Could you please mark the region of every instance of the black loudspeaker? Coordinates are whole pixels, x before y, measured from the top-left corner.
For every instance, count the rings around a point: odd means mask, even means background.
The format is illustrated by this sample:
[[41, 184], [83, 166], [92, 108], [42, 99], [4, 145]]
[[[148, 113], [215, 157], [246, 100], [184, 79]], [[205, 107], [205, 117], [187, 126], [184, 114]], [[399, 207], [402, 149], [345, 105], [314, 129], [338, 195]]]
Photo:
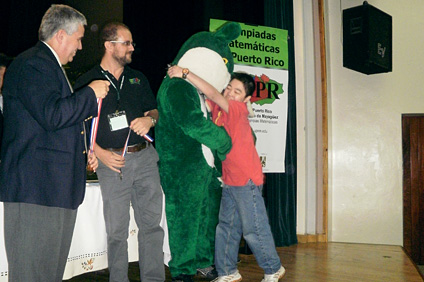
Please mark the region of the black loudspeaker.
[[343, 66], [350, 69], [366, 74], [372, 74], [390, 72], [392, 71], [392, 17], [386, 13], [376, 8], [364, 1], [363, 5], [343, 10]]

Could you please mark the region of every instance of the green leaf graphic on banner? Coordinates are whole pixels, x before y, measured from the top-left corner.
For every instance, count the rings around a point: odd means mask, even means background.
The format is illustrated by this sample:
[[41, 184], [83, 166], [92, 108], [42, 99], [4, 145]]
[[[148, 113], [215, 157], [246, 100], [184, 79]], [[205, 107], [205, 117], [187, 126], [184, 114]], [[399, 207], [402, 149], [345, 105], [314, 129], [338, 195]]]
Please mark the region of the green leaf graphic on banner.
[[254, 79], [256, 84], [256, 89], [252, 96], [251, 101], [253, 103], [260, 105], [268, 104], [272, 104], [276, 99], [280, 99], [278, 96], [284, 93], [283, 85], [276, 81], [272, 80], [266, 75], [262, 74], [259, 78], [257, 75]]

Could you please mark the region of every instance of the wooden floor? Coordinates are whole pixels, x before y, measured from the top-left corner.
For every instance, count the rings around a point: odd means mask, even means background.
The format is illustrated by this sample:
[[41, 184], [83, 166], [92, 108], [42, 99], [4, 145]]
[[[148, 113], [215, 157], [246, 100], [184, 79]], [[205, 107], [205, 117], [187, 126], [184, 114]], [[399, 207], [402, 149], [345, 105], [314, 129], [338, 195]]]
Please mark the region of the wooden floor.
[[[359, 244], [331, 243], [308, 243], [306, 244], [299, 244], [288, 247], [281, 247], [277, 249], [283, 265], [286, 269], [286, 274], [281, 281], [335, 281], [339, 282], [348, 281], [388, 281], [392, 282], [399, 281], [405, 281], [412, 282], [424, 281], [417, 268], [400, 246], [375, 245]], [[250, 281], [255, 282], [260, 281], [263, 277], [262, 269], [258, 267], [253, 255], [246, 255], [240, 254], [241, 261], [238, 266], [244, 282]], [[104, 281], [108, 281], [108, 272], [106, 270], [99, 272], [86, 274], [78, 276], [66, 281], [73, 282]], [[131, 282], [140, 281], [137, 263], [130, 263], [129, 277]], [[172, 281], [168, 270], [166, 267], [166, 281]], [[196, 276], [194, 281], [207, 281]]]

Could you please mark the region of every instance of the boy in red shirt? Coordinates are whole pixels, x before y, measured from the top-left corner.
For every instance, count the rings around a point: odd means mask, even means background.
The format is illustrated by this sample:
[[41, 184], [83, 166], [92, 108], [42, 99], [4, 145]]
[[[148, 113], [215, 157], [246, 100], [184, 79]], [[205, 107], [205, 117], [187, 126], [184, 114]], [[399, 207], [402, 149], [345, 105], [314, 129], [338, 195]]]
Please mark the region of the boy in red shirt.
[[245, 73], [234, 73], [222, 96], [214, 87], [187, 69], [183, 69], [177, 66], [173, 66], [168, 69], [168, 76], [186, 79], [207, 96], [212, 112], [213, 123], [224, 127], [232, 139], [232, 148], [222, 163], [222, 173], [223, 187], [219, 217], [219, 223], [216, 231], [215, 254], [215, 264], [219, 277], [212, 281], [223, 282], [237, 282], [243, 280], [237, 269], [237, 259], [240, 241], [242, 234], [255, 256], [259, 266], [264, 269], [265, 275], [262, 282], [277, 281], [285, 275], [285, 269], [281, 263], [275, 248], [275, 244], [272, 235], [262, 194], [263, 180], [262, 166], [254, 144], [254, 140], [248, 118], [248, 110], [246, 105], [254, 91], [255, 85], [253, 78]]

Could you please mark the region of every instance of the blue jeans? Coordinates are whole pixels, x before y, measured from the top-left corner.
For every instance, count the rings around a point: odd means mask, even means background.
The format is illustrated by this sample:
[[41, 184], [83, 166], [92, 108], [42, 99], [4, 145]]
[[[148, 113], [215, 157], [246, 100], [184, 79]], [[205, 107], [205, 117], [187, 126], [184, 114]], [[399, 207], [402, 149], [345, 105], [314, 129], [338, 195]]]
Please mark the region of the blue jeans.
[[264, 202], [262, 195], [262, 186], [256, 186], [251, 180], [244, 186], [230, 186], [224, 184], [222, 194], [219, 218], [219, 223], [216, 230], [215, 261], [216, 268], [219, 276], [223, 276], [233, 274], [237, 269], [237, 259], [242, 234], [254, 255], [259, 266], [264, 270], [265, 274], [272, 274], [278, 271], [281, 266], [280, 260], [276, 250], [270, 227]]

